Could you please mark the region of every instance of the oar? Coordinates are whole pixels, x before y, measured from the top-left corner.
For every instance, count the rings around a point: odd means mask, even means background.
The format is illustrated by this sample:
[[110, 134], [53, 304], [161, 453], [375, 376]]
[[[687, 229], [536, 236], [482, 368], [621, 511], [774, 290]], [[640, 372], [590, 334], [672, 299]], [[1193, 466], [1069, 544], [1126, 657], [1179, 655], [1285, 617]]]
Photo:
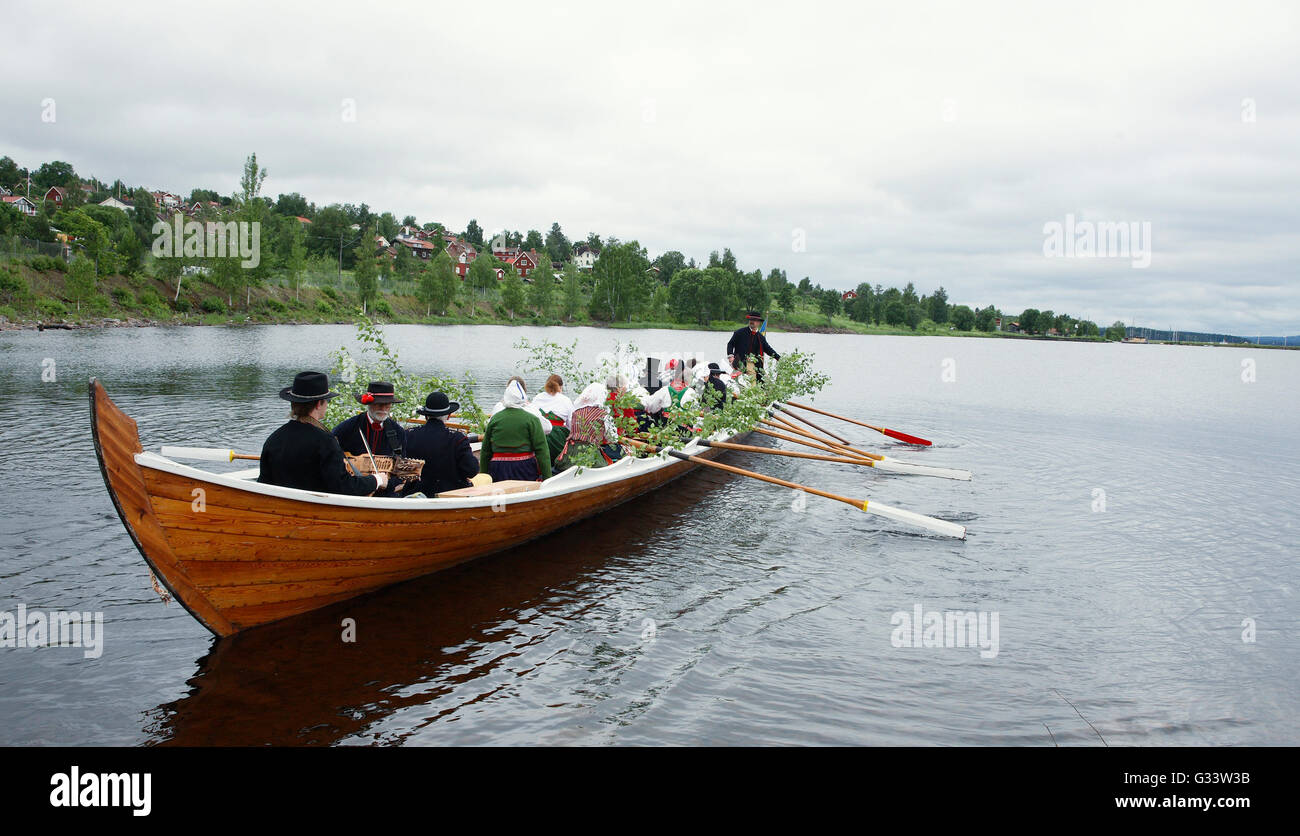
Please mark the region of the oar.
[[785, 421], [778, 416], [774, 415], [771, 417], [777, 422], [762, 420], [764, 424], [786, 431], [795, 433], [820, 442], [843, 454], [850, 454], [873, 460], [880, 460], [886, 457], [877, 454], [873, 454], [827, 438], [817, 436], [794, 425], [790, 421]]
[[[162, 446], [161, 455], [167, 458], [219, 462], [229, 462], [235, 460], [245, 460], [260, 461], [260, 455], [239, 453], [229, 449], [171, 446]], [[476, 434], [469, 434], [468, 439], [471, 443], [481, 441], [480, 436]]]
[[702, 446], [713, 447], [730, 450], [806, 459], [867, 466], [875, 466], [877, 462], [852, 457], [807, 453], [724, 442], [716, 442], [700, 439], [697, 443]]
[[661, 448], [638, 441], [629, 439], [632, 444], [656, 452], [661, 452], [678, 459], [727, 471], [736, 474], [821, 496], [851, 505], [865, 512], [877, 514], [899, 522], [911, 524], [935, 533], [959, 539], [965, 539], [966, 529], [961, 525], [875, 502], [850, 498], [808, 486], [768, 476], [684, 453], [671, 448]]
[[[973, 478], [970, 471], [915, 464], [899, 461], [891, 457], [869, 454], [858, 451], [860, 457], [867, 456], [877, 470], [899, 474], [926, 476], [964, 481], [969, 481]], [[803, 439], [783, 433], [755, 427], [755, 431], [772, 437], [797, 443], [847, 457], [852, 456], [852, 448], [844, 448], [833, 443], [822, 443], [810, 434], [805, 434]], [[770, 426], [787, 426], [764, 421]], [[790, 428], [792, 432], [804, 433], [797, 428]]]
[[233, 450], [212, 448], [172, 446], [162, 446], [161, 455], [168, 458], [177, 459], [228, 462], [238, 459], [243, 459], [256, 461], [260, 460], [260, 455], [237, 453]]
[[829, 437], [834, 439], [845, 445], [850, 444], [849, 440], [841, 436], [823, 428], [809, 420], [785, 408], [783, 405], [777, 404], [777, 408], [799, 421]]
[[887, 436], [906, 443], [921, 446], [931, 446], [932, 442], [928, 440], [892, 429], [880, 427], [803, 404], [786, 401], [786, 405], [813, 412], [872, 429]]
[[[460, 430], [473, 429], [470, 425], [460, 423], [443, 421], [444, 426], [453, 429], [462, 429]], [[427, 419], [420, 417], [412, 417], [404, 419], [400, 419], [405, 423], [427, 424]]]
[[[807, 436], [801, 437], [774, 430], [755, 427], [754, 431], [770, 437], [788, 441], [838, 455], [850, 456], [854, 458], [875, 461], [882, 460], [884, 456], [877, 456], [867, 459], [863, 456], [856, 456], [845, 451], [841, 448], [835, 447], [813, 440]], [[784, 431], [786, 426], [770, 422], [762, 422], [771, 427], [779, 427]]]

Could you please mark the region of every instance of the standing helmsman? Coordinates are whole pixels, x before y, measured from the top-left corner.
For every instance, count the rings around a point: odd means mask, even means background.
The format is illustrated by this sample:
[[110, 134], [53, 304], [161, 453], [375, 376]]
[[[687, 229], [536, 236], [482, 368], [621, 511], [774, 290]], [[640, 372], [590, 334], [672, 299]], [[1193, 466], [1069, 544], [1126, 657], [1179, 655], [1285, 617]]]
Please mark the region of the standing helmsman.
[[459, 403], [452, 401], [442, 391], [435, 391], [426, 398], [425, 406], [415, 411], [426, 418], [427, 423], [409, 430], [407, 434], [407, 456], [425, 461], [416, 490], [430, 497], [442, 492], [471, 486], [471, 478], [479, 472], [479, 461], [472, 449], [468, 437], [463, 433], [447, 428], [442, 420], [460, 408]]
[[[365, 411], [343, 421], [334, 428], [333, 433], [344, 452], [356, 456], [372, 455], [398, 458], [405, 457], [406, 431], [397, 421], [390, 417], [394, 404], [405, 402], [395, 396], [395, 388], [392, 383], [381, 381], [370, 382], [365, 392], [353, 397], [361, 404], [366, 407]], [[391, 490], [382, 491], [380, 495], [392, 496], [402, 491], [408, 483], [395, 483]]]
[[270, 435], [262, 448], [258, 482], [305, 490], [360, 496], [367, 495], [388, 486], [388, 474], [355, 476], [348, 471], [338, 441], [321, 423], [328, 407], [328, 401], [339, 394], [329, 390], [329, 379], [325, 373], [308, 371], [297, 374], [292, 386], [280, 390], [280, 398], [291, 402], [291, 420]]
[[764, 334], [758, 331], [764, 317], [759, 313], [750, 311], [747, 315], [748, 326], [737, 330], [732, 335], [727, 345], [728, 359], [733, 368], [744, 370], [748, 361], [752, 360], [757, 380], [763, 380], [764, 354], [769, 355], [778, 361], [780, 357], [771, 347]]

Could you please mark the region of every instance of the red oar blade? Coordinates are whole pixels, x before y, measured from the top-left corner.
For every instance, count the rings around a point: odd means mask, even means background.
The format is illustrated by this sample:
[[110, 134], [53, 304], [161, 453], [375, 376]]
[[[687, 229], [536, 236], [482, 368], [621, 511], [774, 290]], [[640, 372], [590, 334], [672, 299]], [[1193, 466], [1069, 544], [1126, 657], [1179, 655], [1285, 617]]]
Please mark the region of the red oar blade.
[[882, 433], [890, 437], [909, 444], [921, 446], [931, 446], [932, 442], [928, 440], [891, 429], [886, 428], [881, 430]]

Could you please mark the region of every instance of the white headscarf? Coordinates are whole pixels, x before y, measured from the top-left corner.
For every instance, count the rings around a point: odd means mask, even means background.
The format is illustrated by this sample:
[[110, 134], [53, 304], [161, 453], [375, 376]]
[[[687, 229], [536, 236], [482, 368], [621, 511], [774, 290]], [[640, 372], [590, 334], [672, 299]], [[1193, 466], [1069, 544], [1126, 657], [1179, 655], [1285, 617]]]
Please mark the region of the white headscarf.
[[502, 399], [503, 405], [508, 408], [523, 408], [527, 403], [527, 396], [523, 389], [517, 381], [510, 381], [504, 392]]
[[575, 410], [587, 407], [596, 406], [604, 406], [608, 391], [602, 382], [593, 382], [584, 389], [574, 403]]

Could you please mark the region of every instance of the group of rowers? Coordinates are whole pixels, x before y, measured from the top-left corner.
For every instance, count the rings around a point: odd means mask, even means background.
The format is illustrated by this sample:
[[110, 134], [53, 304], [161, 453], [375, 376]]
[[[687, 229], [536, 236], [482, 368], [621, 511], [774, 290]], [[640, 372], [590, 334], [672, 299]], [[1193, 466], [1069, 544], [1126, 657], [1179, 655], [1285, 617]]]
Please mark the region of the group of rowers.
[[[461, 408], [442, 391], [433, 391], [416, 411], [425, 423], [407, 429], [391, 417], [394, 405], [404, 402], [387, 381], [371, 381], [364, 392], [353, 396], [365, 409], [329, 430], [322, 423], [330, 400], [340, 394], [331, 390], [328, 374], [312, 371], [301, 372], [279, 395], [291, 404], [290, 420], [271, 434], [261, 450], [259, 482], [314, 491], [358, 496], [427, 497], [477, 484], [514, 480], [537, 481], [574, 466], [603, 467], [628, 454], [620, 439], [632, 422], [643, 429], [655, 424], [681, 423], [680, 417], [720, 409], [738, 390], [744, 379], [740, 371], [725, 370], [718, 364], [672, 358], [659, 376], [662, 385], [652, 394], [622, 374], [611, 374], [605, 381], [589, 384], [573, 401], [564, 393], [562, 377], [550, 374], [542, 391], [530, 400], [524, 379], [511, 377], [482, 434], [480, 452], [475, 456], [468, 437], [444, 422]], [[757, 328], [762, 316], [749, 314], [750, 325], [735, 332], [728, 344], [728, 362], [734, 367], [740, 359], [747, 370], [761, 380], [764, 353], [779, 360]], [[348, 466], [345, 456], [424, 460], [418, 479], [394, 479], [377, 468], [370, 474]]]

